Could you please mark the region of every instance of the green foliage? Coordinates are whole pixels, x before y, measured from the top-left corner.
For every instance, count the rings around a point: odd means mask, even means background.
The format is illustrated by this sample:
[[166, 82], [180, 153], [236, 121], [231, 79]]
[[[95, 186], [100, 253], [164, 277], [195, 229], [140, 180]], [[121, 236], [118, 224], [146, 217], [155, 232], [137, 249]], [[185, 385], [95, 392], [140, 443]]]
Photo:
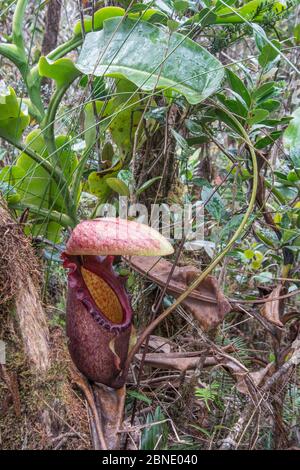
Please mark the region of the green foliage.
[[[252, 0], [247, 2], [239, 8], [235, 8], [231, 6], [225, 7], [221, 6], [217, 11], [218, 16], [217, 17], [216, 23], [220, 24], [233, 23], [243, 23], [244, 21], [253, 22], [257, 22], [259, 23], [263, 21], [266, 15], [272, 13], [275, 15], [280, 15], [286, 8], [286, 3], [281, 1], [267, 0]], [[221, 3], [221, 5], [228, 4], [226, 1]]]
[[[297, 65], [293, 54], [300, 41], [300, 29], [292, 2], [269, 0], [218, 0], [210, 1], [160, 0], [154, 3], [121, 3], [125, 8], [112, 6], [101, 8], [91, 17], [86, 17], [75, 25], [73, 36], [37, 62], [30, 51], [39, 44], [36, 27], [32, 26], [32, 44], [28, 44], [27, 0], [17, 0], [10, 34], [1, 34], [0, 53], [4, 57], [2, 76], [6, 73], [7, 61], [11, 61], [21, 79], [15, 88], [0, 86], [0, 192], [17, 218], [22, 215], [25, 232], [42, 239], [44, 258], [51, 263], [60, 263], [59, 253], [68, 231], [81, 219], [100, 215], [100, 204], [109, 202], [117, 209], [120, 194], [132, 200], [154, 202], [147, 191], [154, 183], [163, 193], [166, 178], [173, 179], [167, 202], [178, 204], [205, 202], [205, 241], [191, 257], [191, 263], [205, 269], [210, 257], [221, 289], [234, 305], [239, 304], [239, 312], [230, 312], [211, 338], [221, 348], [230, 345], [231, 349], [223, 351], [256, 373], [264, 364], [288, 359], [284, 354], [296, 326], [289, 319], [274, 341], [270, 341], [271, 328], [262, 333], [251, 313], [258, 312], [262, 305], [251, 304], [259, 296], [266, 296], [285, 278], [285, 290], [290, 294], [295, 289], [300, 246], [300, 110], [289, 108], [299, 106], [297, 95], [290, 85], [295, 83]], [[220, 441], [234, 424], [239, 412], [249, 400], [235, 387], [237, 378], [225, 366], [200, 370], [207, 387], [188, 390], [191, 401], [176, 395], [176, 408], [171, 401], [176, 391], [178, 378], [169, 387], [147, 384], [148, 389], [128, 390], [128, 410], [134, 399], [154, 411], [147, 416], [141, 442], [142, 449], [165, 449], [172, 440], [166, 418], [179, 415], [179, 424], [184, 423], [184, 439], [171, 448], [203, 447]], [[295, 386], [288, 389], [289, 397], [283, 400], [283, 416], [288, 424], [299, 415], [299, 389]], [[268, 448], [272, 448], [272, 435], [262, 436], [263, 421], [253, 419], [245, 433], [246, 438], [256, 425], [258, 447], [265, 441]], [[127, 267], [127, 288], [138, 291], [135, 276]], [[49, 97], [42, 86], [45, 77], [53, 81]], [[51, 318], [52, 325], [64, 326], [64, 318], [57, 314]], [[293, 314], [296, 303], [292, 294], [288, 299], [288, 315]], [[177, 334], [177, 319], [165, 325]], [[165, 295], [164, 306], [169, 307], [175, 299]], [[186, 379], [179, 391], [191, 388]], [[258, 179], [259, 183], [256, 198], [253, 189]], [[243, 301], [249, 314], [243, 317]], [[155, 369], [153, 375], [165, 381]], [[194, 435], [185, 437], [186, 428]], [[163, 412], [156, 404], [163, 402]], [[63, 300], [58, 307], [64, 310]], [[178, 222], [174, 216], [170, 224]], [[214, 55], [218, 51], [220, 62]], [[181, 413], [181, 407], [189, 413]]]
[[[95, 12], [94, 18], [90, 17], [84, 17], [84, 33], [88, 33], [94, 30], [95, 31], [101, 30], [103, 27], [104, 21], [110, 18], [124, 16], [125, 12], [126, 11], [122, 8], [109, 6], [102, 8]], [[78, 21], [74, 27], [74, 35], [81, 35], [83, 34], [81, 21]]]
[[184, 95], [190, 103], [194, 104], [198, 103], [216, 91], [220, 86], [223, 76], [223, 67], [210, 53], [193, 41], [177, 33], [171, 35], [156, 26], [143, 21], [136, 22], [128, 19], [121, 22], [118, 18], [105, 21], [102, 31], [90, 33], [86, 36], [80, 56], [76, 65], [82, 73], [119, 78], [126, 78], [145, 91], [152, 91], [156, 88], [161, 89], [173, 90]]
[[293, 112], [292, 119], [283, 136], [283, 140], [284, 146], [290, 157], [292, 161], [295, 168], [300, 170], [300, 107]]
[[129, 390], [128, 389], [127, 394], [128, 397], [136, 399], [145, 403], [148, 405], [150, 405], [152, 404], [152, 400], [144, 394], [135, 390]]
[[17, 98], [14, 90], [10, 87], [6, 88], [4, 82], [0, 82], [0, 137], [7, 139], [10, 141], [17, 142], [19, 141], [25, 128], [29, 125], [30, 119], [27, 108], [26, 104], [22, 100]]
[[238, 8], [234, 7], [235, 1], [225, 0], [227, 1], [213, 2], [204, 2], [208, 8], [205, 8], [188, 20], [187, 24], [198, 23], [203, 26], [216, 24], [223, 25], [235, 25], [247, 23], [263, 23], [269, 20], [277, 19], [286, 11], [287, 6], [285, 1], [267, 0], [255, 0], [247, 1]]
[[[16, 192], [23, 205], [31, 207], [31, 211], [35, 208], [35, 215], [42, 209], [49, 211], [49, 220], [39, 223], [36, 219], [31, 232], [36, 235], [42, 235], [51, 240], [58, 241], [61, 228], [59, 224], [51, 220], [51, 211], [55, 211], [62, 214], [66, 214], [67, 210], [65, 203], [65, 187], [56, 183], [53, 179], [52, 175], [47, 171], [25, 151], [19, 155], [15, 166], [9, 167], [5, 167], [0, 173], [0, 181], [9, 183]], [[69, 137], [65, 136], [59, 136], [54, 140], [57, 147], [57, 153], [55, 161], [60, 167], [62, 176], [66, 178], [67, 184], [71, 186], [72, 178], [77, 166], [77, 160], [69, 145]], [[44, 138], [41, 132], [36, 129], [29, 134], [25, 141], [27, 149], [33, 151], [43, 160], [52, 160], [48, 153]], [[13, 203], [9, 199], [8, 202]]]
[[160, 407], [158, 406], [154, 413], [150, 413], [147, 415], [146, 424], [147, 425], [142, 434], [140, 450], [159, 450], [164, 449], [168, 438], [168, 434], [169, 434], [165, 416], [163, 414]]
[[58, 89], [67, 87], [81, 74], [75, 67], [71, 59], [66, 58], [62, 58], [55, 61], [52, 61], [46, 57], [41, 57], [39, 61], [39, 72], [40, 76], [49, 78], [53, 79], [56, 83]]
[[212, 382], [209, 386], [201, 388], [197, 387], [196, 387], [195, 391], [195, 395], [201, 402], [202, 400], [210, 413], [211, 409], [211, 407], [210, 409], [211, 404], [216, 404], [214, 405], [220, 406], [219, 387], [220, 387], [219, 383], [216, 382]]
[[138, 130], [137, 145], [136, 149], [140, 148], [145, 138], [143, 134], [143, 123], [140, 123], [143, 116], [143, 110], [145, 103], [141, 99], [140, 93], [138, 93], [136, 86], [130, 82], [122, 79], [117, 81], [116, 90], [116, 96], [111, 99], [107, 104], [105, 110], [105, 114], [109, 117], [105, 120], [104, 127], [109, 129], [111, 136], [121, 155], [127, 155], [133, 148], [135, 138], [135, 134]]

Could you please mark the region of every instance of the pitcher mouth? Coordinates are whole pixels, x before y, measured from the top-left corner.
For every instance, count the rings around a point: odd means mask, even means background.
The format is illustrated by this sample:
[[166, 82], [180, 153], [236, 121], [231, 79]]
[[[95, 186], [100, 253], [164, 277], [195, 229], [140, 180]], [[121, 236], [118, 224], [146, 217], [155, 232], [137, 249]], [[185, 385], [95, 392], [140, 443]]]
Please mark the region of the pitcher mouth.
[[119, 333], [128, 328], [132, 320], [132, 309], [130, 303], [130, 299], [125, 287], [126, 279], [115, 272], [113, 265], [114, 256], [101, 256], [87, 255], [83, 256], [75, 255], [69, 255], [64, 252], [61, 256], [63, 260], [63, 266], [69, 270], [68, 279], [69, 286], [75, 293], [76, 297], [86, 308], [98, 325], [111, 332]]

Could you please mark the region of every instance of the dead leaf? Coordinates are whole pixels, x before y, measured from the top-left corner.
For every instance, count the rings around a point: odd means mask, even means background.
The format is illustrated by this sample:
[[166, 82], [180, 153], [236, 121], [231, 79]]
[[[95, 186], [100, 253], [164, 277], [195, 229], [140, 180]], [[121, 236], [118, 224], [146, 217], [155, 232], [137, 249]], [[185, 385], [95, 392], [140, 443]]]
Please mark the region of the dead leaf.
[[[269, 363], [266, 367], [262, 368], [257, 371], [249, 373], [249, 376], [255, 386], [259, 386], [263, 384], [265, 378], [271, 374], [274, 368], [274, 363]], [[249, 388], [246, 382], [244, 377], [240, 377], [238, 380], [236, 387], [239, 392], [244, 394], [248, 394], [250, 393]]]
[[92, 387], [98, 414], [99, 414], [101, 424], [103, 431], [104, 439], [109, 450], [120, 450], [120, 441], [121, 435], [119, 431], [121, 428], [123, 420], [124, 409], [126, 393], [126, 387], [124, 386], [119, 389], [114, 389], [102, 384], [93, 384]]
[[[145, 357], [144, 363], [151, 366], [162, 369], [171, 369], [178, 370], [182, 372], [189, 370], [195, 369], [198, 365], [202, 355], [198, 352], [193, 352], [191, 353], [150, 353], [146, 354]], [[213, 366], [217, 364], [217, 360], [213, 357], [206, 357], [204, 361], [204, 367]], [[136, 354], [136, 359], [141, 362], [143, 355], [141, 354]]]
[[121, 361], [120, 357], [117, 353], [115, 347], [115, 343], [116, 337], [113, 337], [109, 343], [109, 348], [112, 352], [114, 356], [114, 364], [117, 370], [120, 371], [121, 369]]
[[169, 353], [171, 352], [171, 348], [170, 341], [166, 338], [154, 335], [150, 335], [148, 346], [156, 352]]
[[[220, 289], [218, 285], [217, 279], [212, 276], [207, 276], [205, 280], [181, 303], [182, 307], [196, 318], [202, 328], [206, 331], [214, 328], [223, 321], [224, 316], [231, 311], [231, 305]], [[130, 262], [132, 268], [163, 288], [167, 282], [168, 277], [173, 265], [166, 260], [158, 257], [131, 257]], [[198, 269], [192, 266], [185, 266], [181, 267], [175, 267], [172, 277], [167, 288], [167, 292], [176, 298], [185, 291], [200, 273]]]
[[282, 300], [277, 299], [280, 297], [283, 288], [281, 284], [274, 289], [272, 291], [268, 297], [267, 299], [275, 299], [272, 301], [267, 301], [263, 306], [260, 311], [261, 315], [265, 317], [267, 320], [276, 325], [283, 328], [283, 324], [280, 319], [281, 314]]
[[129, 341], [128, 352], [128, 354], [135, 345], [137, 341], [137, 332], [133, 324], [131, 327], [131, 331]]

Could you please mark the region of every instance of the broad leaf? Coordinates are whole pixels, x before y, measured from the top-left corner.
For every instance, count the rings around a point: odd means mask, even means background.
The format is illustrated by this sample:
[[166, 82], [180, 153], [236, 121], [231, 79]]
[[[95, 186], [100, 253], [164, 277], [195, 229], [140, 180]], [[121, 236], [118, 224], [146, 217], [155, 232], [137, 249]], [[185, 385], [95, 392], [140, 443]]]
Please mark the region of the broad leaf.
[[269, 114], [269, 113], [267, 110], [258, 108], [255, 108], [252, 112], [250, 116], [247, 120], [248, 124], [251, 126], [252, 126], [265, 120]]
[[[94, 144], [97, 138], [96, 123], [96, 117], [102, 135], [108, 129], [113, 141], [117, 146], [120, 153], [125, 155], [132, 150], [136, 130], [139, 126], [139, 133], [137, 141], [137, 150], [141, 146], [145, 139], [143, 121], [140, 126], [140, 121], [143, 115], [143, 107], [146, 103], [140, 101], [140, 96], [136, 91], [136, 86], [127, 80], [119, 80], [116, 87], [116, 96], [111, 99], [107, 102], [101, 101], [97, 101], [95, 103], [88, 103], [85, 108], [85, 140], [88, 147]], [[157, 105], [153, 99], [152, 106]]]
[[43, 77], [50, 78], [56, 81], [57, 88], [62, 88], [67, 86], [71, 84], [80, 74], [80, 73], [75, 67], [71, 59], [67, 58], [63, 58], [53, 61], [43, 56], [39, 61], [39, 74]]
[[0, 82], [0, 137], [6, 138], [15, 142], [19, 141], [25, 128], [27, 127], [30, 121], [30, 118], [28, 114], [27, 107], [24, 102], [16, 97], [15, 91], [10, 87], [6, 87], [3, 82]]
[[241, 96], [248, 107], [251, 105], [251, 96], [248, 90], [240, 78], [234, 73], [230, 70], [226, 69], [227, 78], [233, 91], [237, 93]]
[[218, 93], [218, 98], [227, 109], [232, 113], [237, 116], [242, 116], [240, 117], [246, 118], [248, 114], [248, 110], [247, 109], [240, 101], [231, 99], [226, 99], [225, 95], [219, 94]]
[[[17, 187], [22, 197], [22, 201], [25, 205], [28, 204], [33, 205], [37, 207], [48, 208], [50, 201], [50, 191], [51, 181], [48, 172], [34, 161], [29, 155], [22, 151], [17, 161], [16, 166], [23, 171], [25, 176], [20, 181]], [[43, 136], [39, 130], [33, 130], [27, 137], [25, 142], [28, 149], [35, 151], [39, 155], [44, 158], [47, 158], [48, 154], [46, 150], [46, 145]]]
[[279, 57], [279, 52], [281, 48], [281, 45], [279, 41], [275, 40], [270, 44], [271, 43], [269, 43], [265, 45], [262, 49], [261, 53], [258, 58], [258, 61], [261, 67], [265, 67], [270, 64], [278, 57]]
[[264, 137], [263, 137], [256, 141], [255, 146], [257, 149], [261, 149], [264, 148], [269, 145], [272, 144], [281, 136], [282, 132], [281, 130], [277, 131], [274, 131], [272, 132], [268, 135]]
[[300, 107], [293, 113], [293, 118], [289, 124], [289, 125], [285, 131], [283, 137], [283, 142], [285, 150], [289, 153], [290, 156], [293, 161], [295, 168], [300, 169]]
[[106, 179], [110, 177], [110, 175], [106, 176], [102, 176], [97, 172], [95, 171], [91, 173], [90, 174], [88, 178], [88, 189], [90, 193], [99, 198], [100, 202], [104, 203], [107, 199], [110, 193], [111, 193], [111, 189], [106, 182]]
[[[140, 94], [136, 92], [136, 87], [130, 82], [126, 80], [119, 80], [116, 89], [116, 96], [109, 101], [105, 110], [108, 117], [105, 122], [105, 128], [109, 128], [113, 140], [122, 154], [126, 154], [132, 150], [133, 145], [135, 138], [135, 134], [138, 128], [137, 149], [139, 149], [145, 140], [143, 120], [140, 124], [140, 122], [143, 116], [143, 109], [146, 103], [144, 99], [141, 103], [140, 98]], [[157, 105], [153, 99], [152, 106]]]
[[225, 112], [221, 109], [217, 108], [213, 111], [218, 119], [223, 122], [230, 128], [236, 132], [237, 134], [241, 135], [241, 131], [240, 129], [232, 118]]
[[114, 177], [110, 177], [106, 179], [106, 183], [111, 189], [119, 194], [119, 195], [124, 196], [129, 196], [130, 194], [129, 188], [128, 187], [123, 181], [118, 178]]
[[103, 31], [87, 33], [77, 65], [78, 69], [82, 72], [89, 75], [117, 77], [126, 78], [145, 91], [153, 91], [155, 88], [173, 90], [183, 94], [191, 104], [199, 103], [217, 90], [221, 83], [224, 73], [222, 64], [200, 45], [178, 33], [174, 33], [170, 36], [168, 32], [143, 21], [138, 22], [128, 19], [121, 21], [117, 17], [104, 22]]
[[260, 105], [260, 108], [268, 110], [270, 112], [272, 112], [279, 108], [281, 105], [280, 101], [272, 99], [267, 99], [267, 100], [260, 102], [259, 107]]
[[[53, 209], [65, 211], [65, 203], [64, 199], [56, 185], [47, 171], [35, 162], [26, 152], [22, 152], [17, 161], [17, 166], [25, 171], [26, 176], [20, 185], [20, 190], [24, 191], [23, 198], [23, 202], [37, 206], [46, 207], [52, 206]], [[57, 154], [57, 160], [64, 176], [71, 186], [72, 177], [77, 165], [77, 159], [67, 144], [70, 139], [66, 136], [59, 136], [56, 138]], [[26, 139], [26, 145], [32, 150], [45, 159], [48, 159], [48, 153], [42, 133], [36, 129], [29, 134]]]
[[13, 204], [18, 202], [21, 198], [20, 194], [17, 192], [16, 187], [19, 181], [23, 178], [25, 174], [24, 170], [21, 169], [14, 165], [10, 166], [7, 166], [0, 170], [0, 192], [5, 198], [9, 204]]
[[107, 179], [116, 179], [115, 177], [117, 176], [123, 165], [122, 159], [114, 165], [107, 169], [100, 171], [94, 171], [89, 174], [88, 179], [88, 186], [87, 191], [99, 198], [100, 202], [105, 203], [107, 199], [111, 192], [111, 187], [107, 183]]
[[253, 98], [257, 100], [265, 99], [266, 97], [270, 98], [269, 97], [274, 94], [277, 89], [276, 84], [274, 81], [265, 83], [256, 89], [253, 93]]

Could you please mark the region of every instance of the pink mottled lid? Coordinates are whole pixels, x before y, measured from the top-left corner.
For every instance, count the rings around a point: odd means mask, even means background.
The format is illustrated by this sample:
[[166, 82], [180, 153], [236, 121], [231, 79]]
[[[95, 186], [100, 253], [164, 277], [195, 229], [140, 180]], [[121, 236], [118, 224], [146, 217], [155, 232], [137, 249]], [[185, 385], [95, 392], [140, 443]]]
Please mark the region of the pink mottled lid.
[[115, 218], [97, 218], [99, 219], [86, 220], [79, 223], [74, 229], [66, 246], [66, 253], [70, 255], [112, 255], [135, 256], [164, 256], [173, 253], [173, 248], [169, 241], [157, 231], [149, 226], [125, 219]]

